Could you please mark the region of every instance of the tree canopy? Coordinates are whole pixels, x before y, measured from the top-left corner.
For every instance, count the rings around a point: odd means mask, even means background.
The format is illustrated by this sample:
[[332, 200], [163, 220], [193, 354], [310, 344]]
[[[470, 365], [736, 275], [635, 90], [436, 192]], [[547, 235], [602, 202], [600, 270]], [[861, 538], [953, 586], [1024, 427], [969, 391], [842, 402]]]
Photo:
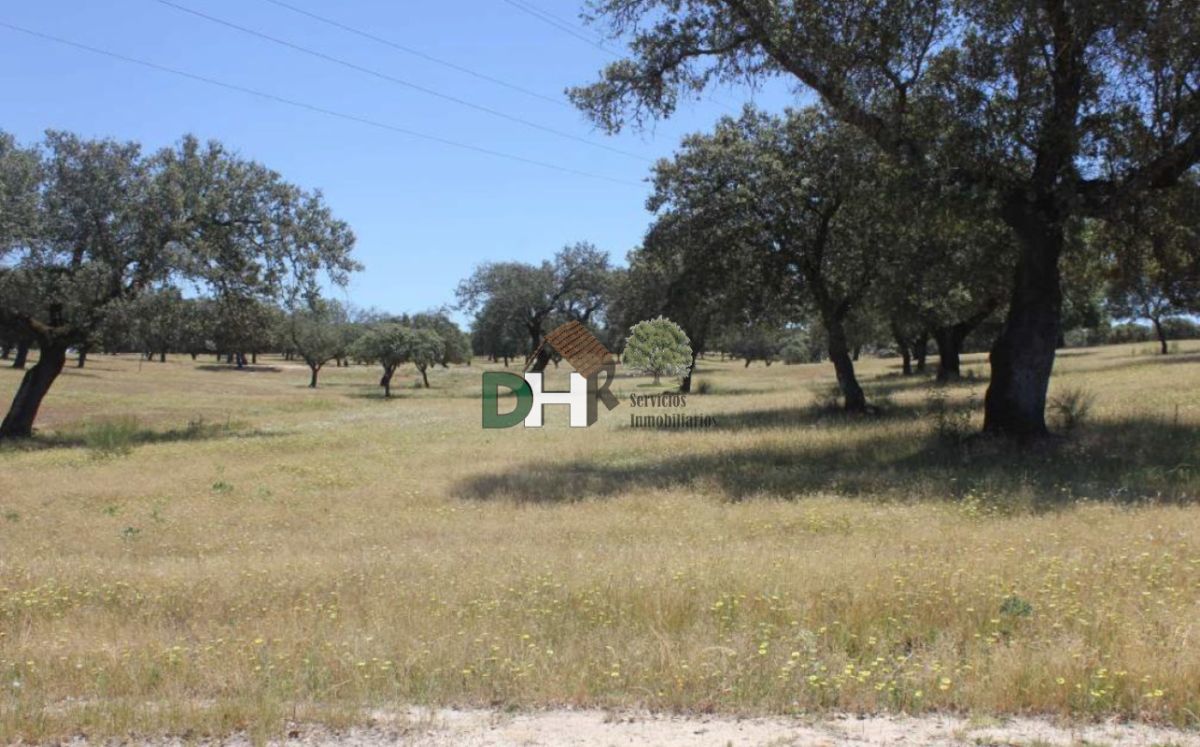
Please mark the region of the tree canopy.
[[1172, 186], [1200, 160], [1200, 12], [1194, 1], [1170, 0], [1151, 4], [921, 0], [858, 3], [847, 0], [688, 0], [594, 0], [593, 17], [629, 44], [630, 55], [607, 66], [597, 82], [570, 90], [571, 99], [597, 123], [610, 132], [672, 114], [682, 95], [698, 95], [711, 81], [752, 84], [779, 75], [816, 94], [833, 116], [852, 126], [913, 175], [923, 194], [934, 197], [949, 184], [985, 193], [997, 217], [1013, 230], [1018, 247], [1005, 324], [991, 352], [992, 377], [985, 405], [985, 430], [1025, 438], [1044, 435], [1046, 392], [1060, 330], [1062, 301], [1059, 261], [1070, 235], [1083, 217], [1114, 220], [1121, 207], [1153, 191]]
[[242, 298], [293, 298], [318, 291], [321, 282], [343, 283], [358, 264], [350, 257], [355, 238], [347, 225], [333, 216], [318, 192], [307, 192], [288, 183], [269, 168], [233, 155], [217, 142], [203, 144], [189, 135], [176, 146], [146, 155], [137, 143], [86, 139], [69, 133], [52, 131], [36, 146], [21, 148], [8, 136], [0, 137], [0, 198], [5, 208], [0, 224], [0, 259], [5, 265], [5, 292], [0, 303], [0, 322], [34, 338], [40, 350], [39, 362], [27, 373], [0, 430], [0, 437], [30, 436], [39, 405], [63, 366], [67, 347], [86, 344], [108, 316], [149, 290], [185, 279], [222, 297], [233, 293]]

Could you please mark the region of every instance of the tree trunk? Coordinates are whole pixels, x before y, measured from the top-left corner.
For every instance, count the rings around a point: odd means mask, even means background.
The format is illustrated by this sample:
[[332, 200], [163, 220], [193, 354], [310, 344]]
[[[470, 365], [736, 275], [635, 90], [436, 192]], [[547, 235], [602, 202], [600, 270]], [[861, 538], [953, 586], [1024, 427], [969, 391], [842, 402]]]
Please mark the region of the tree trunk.
[[1063, 228], [1042, 212], [1030, 206], [1006, 211], [1006, 218], [1020, 240], [1020, 251], [1007, 317], [1002, 331], [993, 346], [990, 357], [992, 375], [985, 399], [985, 432], [1005, 435], [1022, 440], [1048, 435], [1045, 419], [1046, 395], [1055, 357], [1055, 349], [1061, 318], [1061, 292], [1058, 262], [1064, 242]]
[[385, 396], [386, 398], [390, 398], [390, 385], [395, 369], [385, 368], [379, 384], [384, 388]]
[[537, 355], [530, 370], [533, 372], [541, 372], [546, 369], [552, 358], [552, 353], [543, 345], [539, 350]]
[[161, 363], [165, 363], [167, 354], [165, 350], [164, 351], [160, 351], [158, 356], [159, 358], [159, 362]]
[[[695, 348], [692, 353], [692, 362], [686, 373], [681, 379], [679, 392], [686, 394], [691, 392], [693, 374], [698, 356]], [[697, 343], [696, 348], [701, 347]]]
[[87, 348], [80, 348], [78, 352], [77, 359], [77, 363], [76, 367], [80, 369], [85, 367], [88, 354]]
[[1162, 355], [1168, 355], [1168, 341], [1163, 327], [1159, 318], [1155, 317], [1151, 318], [1155, 332], [1160, 344], [1160, 351]]
[[251, 355], [251, 364], [253, 365], [257, 365], [257, 352], [252, 352]]
[[427, 375], [427, 367], [422, 367], [418, 370], [420, 370], [425, 388], [430, 388], [429, 381]]
[[923, 331], [916, 339], [913, 349], [913, 355], [916, 364], [915, 368], [915, 372], [919, 374], [925, 373], [926, 369], [928, 350], [928, 341], [929, 337], [928, 332]]
[[11, 368], [18, 369], [24, 369], [26, 366], [28, 354], [30, 347], [30, 342], [26, 341], [18, 341], [17, 348], [13, 363]]
[[653, 375], [653, 379], [652, 384], [656, 386], [660, 385], [660, 375], [657, 371]]
[[194, 361], [196, 360], [198, 356], [198, 352], [191, 352], [190, 355], [191, 359]]
[[43, 399], [65, 364], [67, 346], [62, 343], [50, 342], [41, 345], [38, 362], [26, 372], [13, 400], [8, 413], [0, 426], [0, 440], [7, 438], [26, 438], [32, 435], [33, 424]]
[[865, 395], [856, 378], [851, 354], [841, 319], [831, 314], [826, 314], [824, 320], [828, 336], [828, 351], [836, 373], [839, 386], [844, 399], [844, 410], [850, 413], [866, 413], [866, 404]]
[[892, 335], [902, 359], [902, 375], [907, 376], [912, 375], [912, 356], [909, 342], [905, 338], [898, 323], [892, 322], [891, 327]]
[[13, 346], [6, 344], [3, 345], [0, 345], [0, 360], [8, 360]]
[[309, 386], [309, 388], [316, 388], [318, 381], [318, 374], [321, 367], [320, 365], [316, 365], [310, 364], [311, 376]]
[[961, 377], [961, 368], [960, 357], [962, 340], [966, 335], [961, 335], [955, 327], [950, 326], [934, 329], [934, 338], [937, 343], [939, 358], [937, 374], [937, 381], [944, 383], [950, 381], [958, 381]]

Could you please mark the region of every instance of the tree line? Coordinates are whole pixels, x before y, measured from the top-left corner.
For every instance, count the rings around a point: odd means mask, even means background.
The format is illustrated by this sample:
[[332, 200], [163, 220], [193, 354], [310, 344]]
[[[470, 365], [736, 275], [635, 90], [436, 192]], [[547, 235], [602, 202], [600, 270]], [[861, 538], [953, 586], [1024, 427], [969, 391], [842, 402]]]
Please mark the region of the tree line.
[[[636, 322], [665, 315], [679, 324], [695, 355], [717, 348], [750, 361], [826, 357], [833, 365], [846, 411], [871, 410], [853, 365], [860, 352], [888, 347], [901, 355], [905, 371], [920, 371], [935, 350], [939, 380], [958, 377], [962, 351], [988, 349], [991, 374], [984, 406], [986, 431], [1025, 440], [1047, 434], [1044, 405], [1056, 350], [1066, 343], [1134, 335], [1110, 320], [1147, 319], [1165, 354], [1171, 329], [1185, 332], [1200, 303], [1200, 8], [1183, 0], [1143, 3], [1008, 2], [1004, 0], [890, 0], [866, 4], [835, 0], [694, 0], [595, 0], [593, 17], [630, 52], [601, 71], [598, 81], [569, 90], [572, 101], [600, 127], [613, 132], [671, 115], [682, 97], [697, 95], [713, 81], [752, 85], [777, 77], [814, 96], [814, 105], [771, 114], [749, 107], [686, 139], [651, 172], [651, 225], [622, 268], [589, 242], [572, 244], [542, 263], [492, 262], [479, 267], [457, 287], [458, 308], [472, 317], [470, 348], [506, 365], [517, 358], [542, 371], [555, 357], [540, 341], [558, 323], [575, 320], [601, 331], [614, 350]], [[354, 269], [352, 231], [330, 213], [320, 194], [295, 187], [267, 168], [191, 138], [149, 155], [135, 145], [53, 132], [31, 147], [0, 135], [0, 325], [6, 346], [40, 349], [0, 429], [0, 437], [29, 436], [38, 405], [64, 365], [67, 349], [92, 350], [128, 317], [140, 347], [164, 347], [157, 335], [206, 340], [236, 359], [268, 342], [239, 337], [241, 328], [263, 328], [253, 315], [285, 311], [286, 323], [265, 324], [313, 371], [350, 353], [344, 309], [322, 298], [320, 289], [342, 285]], [[383, 320], [355, 351], [382, 366], [384, 390], [401, 361], [427, 367], [450, 347], [410, 320]], [[177, 304], [221, 321], [210, 335], [189, 331], [188, 311], [173, 326], [146, 306]]]

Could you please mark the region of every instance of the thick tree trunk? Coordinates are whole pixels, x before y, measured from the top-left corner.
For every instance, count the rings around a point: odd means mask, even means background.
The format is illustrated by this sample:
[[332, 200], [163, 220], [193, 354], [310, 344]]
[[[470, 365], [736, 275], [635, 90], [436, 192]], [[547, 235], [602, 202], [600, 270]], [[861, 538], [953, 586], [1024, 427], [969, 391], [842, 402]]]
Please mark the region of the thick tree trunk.
[[1058, 261], [1064, 242], [1063, 228], [1031, 206], [1005, 214], [1010, 226], [1014, 228], [1021, 246], [1007, 317], [1002, 331], [994, 344], [990, 354], [991, 380], [985, 399], [985, 432], [999, 434], [1023, 440], [1048, 435], [1045, 419], [1046, 396], [1054, 361], [1061, 316], [1061, 291]]
[[828, 351], [836, 373], [840, 389], [843, 396], [845, 412], [862, 413], [866, 411], [865, 395], [856, 378], [850, 349], [846, 337], [841, 318], [827, 313], [824, 320], [828, 336]]
[[23, 369], [26, 367], [28, 354], [31, 344], [27, 341], [19, 341], [17, 345], [16, 354], [13, 361], [12, 368], [17, 369]]
[[88, 355], [88, 351], [87, 348], [80, 348], [78, 352], [77, 358], [77, 362], [76, 367], [80, 369], [85, 367]]
[[427, 368], [423, 367], [419, 369], [422, 376], [424, 387], [428, 389], [430, 386], [427, 374]]
[[961, 377], [961, 365], [960, 358], [962, 342], [965, 336], [952, 326], [934, 329], [934, 338], [937, 343], [939, 359], [937, 373], [937, 382], [958, 381]]
[[1164, 329], [1159, 318], [1155, 317], [1151, 318], [1155, 332], [1160, 344], [1160, 351], [1162, 355], [1167, 355], [1169, 351], [1168, 342]]
[[384, 388], [385, 396], [386, 398], [390, 398], [390, 384], [395, 370], [386, 368], [385, 369], [380, 381], [380, 385]]
[[158, 355], [159, 361], [161, 363], [165, 363], [166, 359], [166, 351], [160, 351]]
[[13, 400], [8, 413], [0, 426], [0, 440], [8, 438], [26, 438], [31, 436], [34, 422], [43, 399], [65, 364], [67, 345], [53, 342], [41, 345], [38, 362], [26, 372]]
[[928, 344], [929, 336], [927, 332], [922, 332], [916, 339], [913, 349], [913, 355], [915, 359], [915, 372], [920, 374], [925, 372], [927, 366]]
[[252, 352], [251, 355], [251, 364], [253, 365], [257, 365], [257, 352]]
[[321, 367], [322, 366], [310, 364], [311, 376], [309, 386], [309, 388], [316, 388], [318, 381], [318, 374]]

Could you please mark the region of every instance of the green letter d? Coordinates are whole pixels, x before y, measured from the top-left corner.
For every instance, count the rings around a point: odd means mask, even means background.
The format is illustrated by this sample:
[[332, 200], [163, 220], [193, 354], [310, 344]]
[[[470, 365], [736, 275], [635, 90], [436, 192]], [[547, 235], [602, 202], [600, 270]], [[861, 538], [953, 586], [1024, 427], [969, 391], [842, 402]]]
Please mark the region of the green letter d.
[[[531, 387], [523, 377], [509, 372], [484, 372], [483, 377], [482, 404], [482, 424], [484, 429], [495, 429], [512, 427], [523, 421], [533, 407], [533, 395]], [[516, 395], [517, 400], [516, 407], [510, 412], [502, 414], [499, 411], [499, 389], [502, 385]]]

